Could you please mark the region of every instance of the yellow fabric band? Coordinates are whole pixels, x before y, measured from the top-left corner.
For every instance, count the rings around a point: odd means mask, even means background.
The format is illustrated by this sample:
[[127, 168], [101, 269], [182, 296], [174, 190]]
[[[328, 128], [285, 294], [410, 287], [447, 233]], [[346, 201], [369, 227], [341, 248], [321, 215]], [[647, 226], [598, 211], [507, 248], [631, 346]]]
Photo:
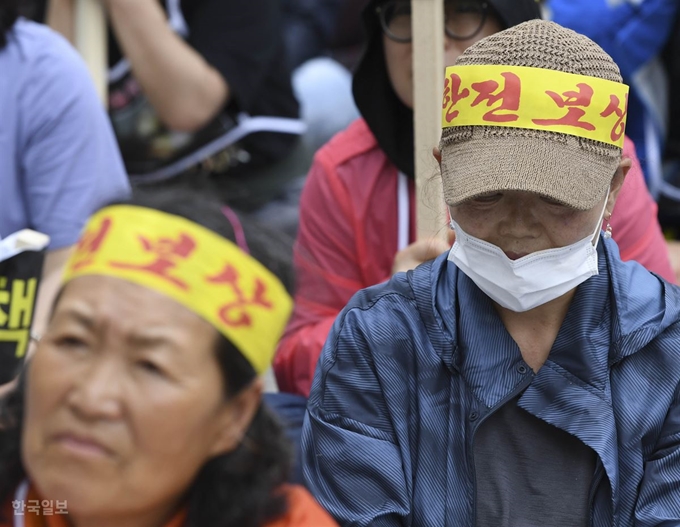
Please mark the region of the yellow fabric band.
[[486, 66], [455, 66], [447, 68], [442, 113], [442, 127], [469, 126], [498, 126], [551, 131], [591, 139], [623, 148], [628, 105], [628, 85], [597, 78], [538, 68], [507, 66]]
[[238, 348], [259, 374], [269, 367], [277, 345], [292, 310], [293, 302], [282, 283], [259, 262], [245, 253], [233, 243], [205, 228], [181, 217], [142, 207], [117, 205], [102, 209], [90, 219], [74, 253], [67, 265], [63, 281], [67, 282], [77, 277], [87, 275], [105, 275], [119, 278], [152, 289], [177, 301], [209, 322]]

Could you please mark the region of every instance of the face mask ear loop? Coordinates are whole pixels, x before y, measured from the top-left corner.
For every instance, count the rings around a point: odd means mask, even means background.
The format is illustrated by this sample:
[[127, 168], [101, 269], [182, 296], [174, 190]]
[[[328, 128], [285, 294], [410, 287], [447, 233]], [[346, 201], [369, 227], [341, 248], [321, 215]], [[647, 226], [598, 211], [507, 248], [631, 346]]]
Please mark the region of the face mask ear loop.
[[596, 249], [600, 238], [600, 234], [602, 227], [602, 225], [606, 211], [608, 203], [608, 199], [610, 194], [610, 188], [608, 186], [603, 209], [598, 221], [595, 231], [592, 238], [592, 243]]

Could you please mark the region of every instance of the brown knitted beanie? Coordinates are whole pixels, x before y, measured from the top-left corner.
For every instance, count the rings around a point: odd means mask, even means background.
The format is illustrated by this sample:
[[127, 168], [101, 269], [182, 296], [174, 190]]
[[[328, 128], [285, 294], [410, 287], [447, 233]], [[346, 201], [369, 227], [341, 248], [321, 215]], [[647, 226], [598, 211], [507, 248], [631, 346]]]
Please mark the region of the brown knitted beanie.
[[[580, 210], [591, 209], [603, 198], [621, 160], [621, 149], [610, 144], [551, 131], [492, 126], [460, 126], [444, 128], [440, 146], [442, 154], [442, 175], [445, 199], [449, 205], [456, 205], [477, 195], [504, 190], [528, 191], [544, 195]], [[533, 20], [485, 38], [467, 49], [457, 60], [456, 65], [504, 65], [542, 68], [600, 78], [621, 83], [622, 78], [618, 67], [608, 54], [587, 37], [548, 21]]]

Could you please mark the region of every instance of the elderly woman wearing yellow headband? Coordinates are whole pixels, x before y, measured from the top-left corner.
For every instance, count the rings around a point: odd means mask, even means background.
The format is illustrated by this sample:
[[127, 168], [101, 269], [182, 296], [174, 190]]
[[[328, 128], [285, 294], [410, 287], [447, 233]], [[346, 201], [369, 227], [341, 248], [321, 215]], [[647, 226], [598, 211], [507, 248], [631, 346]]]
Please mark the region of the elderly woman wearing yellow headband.
[[292, 306], [283, 282], [272, 273], [285, 268], [274, 253], [278, 244], [253, 225], [242, 224], [232, 212], [182, 196], [182, 200], [162, 196], [153, 198], [158, 206], [116, 205], [104, 208], [92, 217], [65, 274], [64, 285], [54, 307], [51, 322], [17, 389], [6, 402], [0, 421], [0, 526], [35, 527], [184, 527], [323, 527], [335, 524], [302, 488], [285, 485], [290, 454], [280, 428], [261, 403], [262, 385], [258, 375], [267, 368]]
[[655, 527], [680, 525], [680, 291], [634, 262], [622, 263], [608, 223], [631, 160], [622, 158], [628, 91], [613, 60], [591, 40], [552, 23], [537, 20], [525, 23], [483, 39], [467, 49], [447, 71], [442, 113], [441, 168], [445, 195], [456, 237], [453, 247], [437, 259], [356, 295], [335, 323], [317, 368], [302, 436], [304, 477], [311, 491], [341, 525], [395, 527], [583, 527]]

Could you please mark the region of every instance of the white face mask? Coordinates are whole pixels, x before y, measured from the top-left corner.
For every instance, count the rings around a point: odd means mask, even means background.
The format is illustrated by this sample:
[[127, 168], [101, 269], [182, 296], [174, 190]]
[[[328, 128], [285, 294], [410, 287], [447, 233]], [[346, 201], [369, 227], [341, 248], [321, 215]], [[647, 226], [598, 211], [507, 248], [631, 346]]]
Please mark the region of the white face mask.
[[451, 220], [451, 225], [456, 234], [456, 240], [447, 257], [486, 294], [501, 306], [515, 312], [524, 312], [544, 304], [567, 293], [598, 272], [597, 244], [607, 203], [605, 198], [605, 205], [593, 234], [569, 246], [535, 252], [516, 260], [510, 260], [499, 247], [465, 233], [455, 221]]

